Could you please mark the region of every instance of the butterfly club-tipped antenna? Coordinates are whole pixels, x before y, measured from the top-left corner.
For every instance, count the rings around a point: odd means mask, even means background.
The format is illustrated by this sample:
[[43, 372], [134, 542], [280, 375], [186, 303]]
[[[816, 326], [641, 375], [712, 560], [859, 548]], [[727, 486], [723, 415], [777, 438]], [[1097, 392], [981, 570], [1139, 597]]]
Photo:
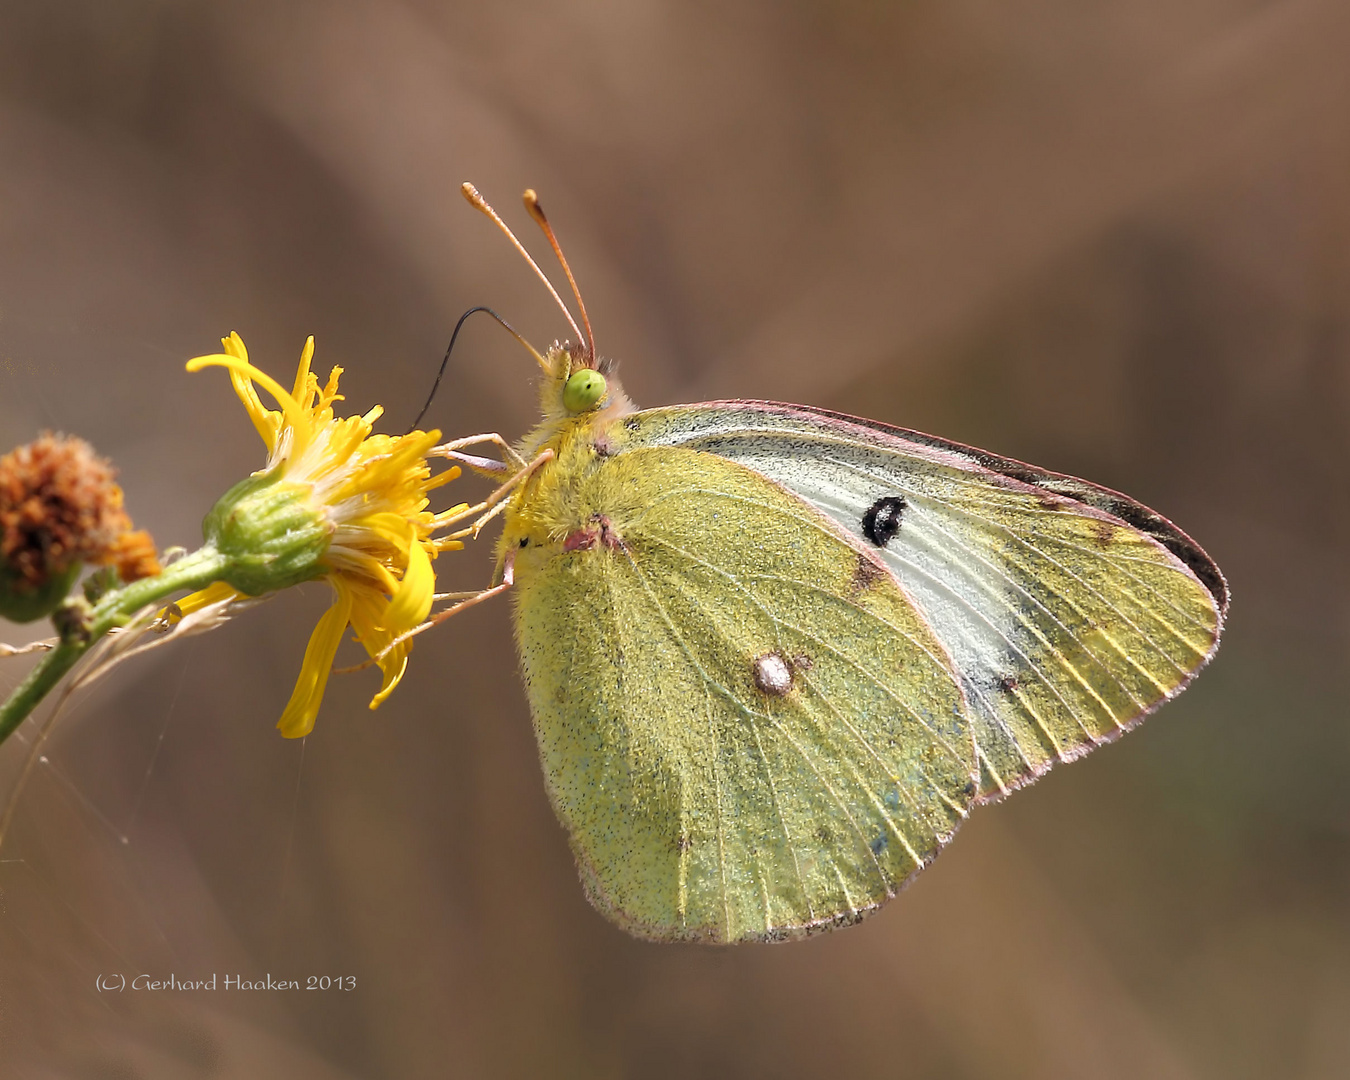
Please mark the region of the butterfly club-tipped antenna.
[[544, 233], [567, 278], [578, 306], [582, 321], [585, 327], [585, 342], [589, 363], [594, 366], [598, 359], [593, 332], [582, 297], [569, 265], [533, 189], [526, 189], [523, 195], [523, 200], [527, 210]]
[[[588, 334], [584, 335], [554, 286], [510, 228], [470, 182], [464, 182], [461, 189], [467, 201], [483, 213], [498, 226], [542, 281], [562, 311], [576, 337], [584, 344], [588, 357], [594, 355]], [[531, 205], [529, 199], [534, 193], [529, 190], [526, 203], [527, 207]], [[552, 235], [545, 222], [545, 231], [552, 242]], [[553, 245], [561, 260], [561, 253], [554, 241]], [[567, 270], [567, 276], [571, 281], [571, 273]], [[584, 306], [581, 312], [585, 320]], [[543, 369], [548, 372], [546, 364]]]

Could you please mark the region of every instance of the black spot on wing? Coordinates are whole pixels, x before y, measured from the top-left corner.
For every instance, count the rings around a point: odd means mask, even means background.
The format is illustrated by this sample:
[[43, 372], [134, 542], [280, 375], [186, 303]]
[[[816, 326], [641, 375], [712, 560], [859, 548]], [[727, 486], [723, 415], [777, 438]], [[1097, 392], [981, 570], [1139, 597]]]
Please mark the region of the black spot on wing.
[[864, 536], [876, 546], [884, 548], [900, 530], [906, 502], [902, 496], [883, 496], [876, 500], [863, 515], [861, 527]]
[[1022, 462], [931, 435], [827, 410], [804, 406], [792, 406], [792, 410], [844, 422], [933, 448], [965, 459], [995, 474], [1093, 507], [1111, 514], [1158, 541], [1192, 571], [1213, 597], [1221, 616], [1226, 614], [1229, 603], [1229, 590], [1223, 574], [1202, 548], [1183, 531], [1157, 512], [1117, 492], [1074, 477], [1037, 468]]

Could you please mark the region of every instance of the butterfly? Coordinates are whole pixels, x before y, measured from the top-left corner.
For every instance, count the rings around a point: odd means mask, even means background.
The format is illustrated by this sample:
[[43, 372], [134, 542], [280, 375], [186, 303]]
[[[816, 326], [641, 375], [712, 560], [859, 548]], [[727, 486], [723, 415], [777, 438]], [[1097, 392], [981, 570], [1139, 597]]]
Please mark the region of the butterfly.
[[[1200, 546], [1160, 514], [1107, 488], [931, 436], [808, 406], [739, 399], [637, 410], [623, 393], [612, 364], [598, 355], [576, 284], [532, 191], [525, 201], [564, 266], [587, 330], [540, 354], [542, 421], [509, 456], [521, 467], [499, 504], [498, 585], [514, 595], [514, 625], [546, 783], [592, 905], [641, 939], [722, 942], [792, 939], [856, 922], [891, 898], [938, 855], [970, 811], [1121, 735], [1182, 690], [1215, 653], [1228, 603], [1225, 578]], [[525, 250], [470, 184], [464, 193]]]

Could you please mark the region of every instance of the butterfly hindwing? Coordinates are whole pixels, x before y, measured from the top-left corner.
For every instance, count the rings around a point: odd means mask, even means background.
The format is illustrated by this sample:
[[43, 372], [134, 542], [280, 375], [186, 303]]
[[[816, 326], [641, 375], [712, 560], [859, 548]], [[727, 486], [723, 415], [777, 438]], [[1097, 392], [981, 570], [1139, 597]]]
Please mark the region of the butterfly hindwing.
[[650, 938], [728, 941], [792, 936], [852, 920], [884, 901], [937, 853], [976, 796], [977, 765], [967, 702], [944, 647], [889, 572], [824, 514], [763, 475], [727, 459], [688, 448], [635, 448], [598, 456], [588, 447], [560, 450], [560, 468], [531, 489], [503, 538], [516, 557], [517, 629], [548, 787], [596, 906], [634, 933]]
[[1159, 515], [1114, 492], [911, 432], [797, 406], [752, 402], [717, 402], [650, 410], [626, 418], [625, 437], [628, 446], [678, 446], [715, 453], [774, 480], [832, 518], [859, 544], [875, 552], [913, 599], [953, 660], [971, 709], [981, 766], [983, 797], [996, 796], [1120, 733], [1183, 688], [1214, 652], [1228, 595], [1220, 572], [1197, 545]]

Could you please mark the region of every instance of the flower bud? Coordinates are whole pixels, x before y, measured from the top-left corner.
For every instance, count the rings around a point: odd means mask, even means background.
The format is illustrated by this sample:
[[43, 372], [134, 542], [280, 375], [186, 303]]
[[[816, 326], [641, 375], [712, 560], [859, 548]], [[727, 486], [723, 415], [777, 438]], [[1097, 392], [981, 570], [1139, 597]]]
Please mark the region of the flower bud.
[[334, 531], [321, 510], [313, 507], [310, 484], [287, 482], [281, 469], [251, 476], [232, 487], [209, 512], [203, 524], [204, 538], [229, 560], [229, 568], [222, 578], [228, 585], [247, 595], [255, 596], [322, 576], [328, 570], [323, 561]]

